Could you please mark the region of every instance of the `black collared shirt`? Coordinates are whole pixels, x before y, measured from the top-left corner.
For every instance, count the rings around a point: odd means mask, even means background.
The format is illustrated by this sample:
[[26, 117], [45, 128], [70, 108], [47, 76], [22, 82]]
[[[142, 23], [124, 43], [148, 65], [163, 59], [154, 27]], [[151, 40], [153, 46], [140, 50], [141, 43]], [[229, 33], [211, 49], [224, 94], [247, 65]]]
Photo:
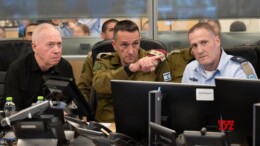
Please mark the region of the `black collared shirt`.
[[13, 100], [16, 105], [17, 111], [18, 111], [27, 107], [31, 106], [31, 104], [36, 102], [37, 100], [37, 96], [42, 95], [40, 96], [44, 95], [43, 90], [43, 86], [44, 82], [43, 75], [50, 75], [66, 77], [74, 78], [72, 70], [72, 68], [69, 62], [62, 58], [58, 64], [47, 71], [45, 72], [41, 71], [39, 66], [38, 65], [34, 56], [34, 52], [28, 54], [22, 58], [17, 60], [10, 65], [6, 75], [5, 84], [5, 97], [9, 96], [13, 97]]

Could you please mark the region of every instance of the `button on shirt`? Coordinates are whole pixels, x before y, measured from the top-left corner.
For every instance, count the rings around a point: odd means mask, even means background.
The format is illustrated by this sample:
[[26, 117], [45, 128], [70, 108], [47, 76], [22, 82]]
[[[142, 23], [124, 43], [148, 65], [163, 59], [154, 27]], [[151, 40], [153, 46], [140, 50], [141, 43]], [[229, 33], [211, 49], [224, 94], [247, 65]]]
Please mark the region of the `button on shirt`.
[[247, 77], [240, 64], [239, 63], [232, 60], [230, 59], [234, 56], [231, 55], [227, 55], [223, 49], [222, 48], [222, 52], [219, 64], [217, 68], [213, 74], [211, 76], [207, 77], [207, 75], [202, 65], [199, 64], [197, 60], [195, 60], [188, 64], [185, 69], [182, 81], [182, 83], [186, 83], [203, 84], [210, 84], [214, 85], [215, 83], [215, 78], [218, 77], [224, 77], [235, 78], [246, 79]]

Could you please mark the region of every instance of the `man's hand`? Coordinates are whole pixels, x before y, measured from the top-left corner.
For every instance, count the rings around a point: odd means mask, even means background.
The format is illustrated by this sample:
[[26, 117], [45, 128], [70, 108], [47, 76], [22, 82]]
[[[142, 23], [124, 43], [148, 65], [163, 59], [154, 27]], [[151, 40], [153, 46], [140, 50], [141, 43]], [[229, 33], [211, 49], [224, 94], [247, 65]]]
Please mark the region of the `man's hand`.
[[140, 59], [135, 63], [130, 64], [129, 66], [129, 70], [132, 72], [142, 71], [143, 72], [150, 72], [155, 71], [156, 68], [159, 62], [158, 63], [158, 59], [159, 59], [163, 56], [154, 56], [150, 57], [145, 57]]

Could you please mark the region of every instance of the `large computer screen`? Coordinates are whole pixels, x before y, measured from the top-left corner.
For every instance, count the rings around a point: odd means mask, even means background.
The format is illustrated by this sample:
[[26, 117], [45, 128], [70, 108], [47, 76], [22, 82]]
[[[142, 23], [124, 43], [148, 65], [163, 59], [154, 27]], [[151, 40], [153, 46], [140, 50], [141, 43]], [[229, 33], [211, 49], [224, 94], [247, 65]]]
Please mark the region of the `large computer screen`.
[[62, 96], [58, 97], [58, 100], [63, 100], [68, 103], [72, 101], [76, 104], [80, 115], [83, 116], [87, 116], [88, 118], [88, 120], [93, 120], [93, 116], [92, 111], [89, 104], [81, 93], [79, 89], [77, 87], [73, 79], [71, 78], [60, 77], [54, 76], [46, 76], [44, 77], [46, 81], [45, 84], [51, 92], [51, 93], [55, 94], [57, 93]]
[[238, 143], [244, 146], [252, 145], [253, 123], [253, 104], [260, 101], [260, 80], [235, 79], [218, 78], [215, 80], [216, 86], [216, 90], [215, 88], [216, 96], [215, 94], [216, 100], [216, 104], [220, 107], [219, 109], [221, 113], [222, 121], [219, 121], [219, 126], [220, 130], [225, 130], [226, 138], [229, 143]]
[[117, 132], [120, 132], [128, 135], [138, 140], [147, 139], [148, 135], [148, 92], [152, 90], [157, 90], [159, 87], [161, 90], [163, 95], [162, 106], [162, 125], [168, 128], [175, 130], [177, 134], [181, 133], [185, 130], [200, 130], [203, 126], [210, 130], [217, 129], [217, 120], [219, 119], [219, 115], [215, 107], [214, 102], [209, 100], [203, 101], [203, 97], [199, 98], [196, 98], [197, 89], [202, 89], [201, 92], [203, 92], [203, 89], [207, 89], [213, 92], [214, 86], [206, 85], [197, 85], [173, 83], [157, 82], [136, 81], [132, 81], [112, 80], [111, 84], [112, 86], [112, 95], [114, 100], [115, 120]]

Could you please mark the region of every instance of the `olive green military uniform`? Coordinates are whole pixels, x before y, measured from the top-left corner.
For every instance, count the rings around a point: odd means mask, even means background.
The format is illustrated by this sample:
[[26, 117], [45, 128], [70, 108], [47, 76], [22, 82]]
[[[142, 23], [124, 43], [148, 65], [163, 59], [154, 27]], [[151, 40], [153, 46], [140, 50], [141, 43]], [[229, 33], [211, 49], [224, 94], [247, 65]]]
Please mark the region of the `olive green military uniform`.
[[[187, 64], [192, 60], [194, 59], [193, 55], [190, 53], [190, 49], [188, 48], [183, 49], [175, 50], [169, 53], [166, 59], [166, 68], [167, 66], [170, 70], [171, 74], [171, 82], [181, 82], [183, 75], [183, 73]], [[166, 70], [165, 67], [164, 70]]]
[[79, 84], [78, 82], [78, 87], [81, 92], [85, 98], [86, 98], [89, 102], [91, 97], [90, 95], [92, 86], [93, 70], [93, 63], [92, 54], [90, 51], [87, 55], [86, 59], [82, 67], [82, 69]]
[[[125, 72], [124, 67], [121, 63], [120, 59], [117, 53], [116, 52], [111, 55], [106, 56], [101, 59], [97, 59], [94, 66], [93, 71], [94, 76], [93, 79], [93, 86], [98, 96], [98, 102], [95, 119], [100, 122], [112, 122], [114, 121], [114, 117], [113, 102], [111, 94], [111, 85], [110, 81], [113, 79], [122, 80], [130, 80], [151, 81], [155, 81], [156, 79], [156, 73], [154, 72], [136, 72], [134, 73], [130, 76]], [[145, 57], [147, 52], [145, 50], [141, 49], [139, 51], [139, 58], [141, 58]]]

